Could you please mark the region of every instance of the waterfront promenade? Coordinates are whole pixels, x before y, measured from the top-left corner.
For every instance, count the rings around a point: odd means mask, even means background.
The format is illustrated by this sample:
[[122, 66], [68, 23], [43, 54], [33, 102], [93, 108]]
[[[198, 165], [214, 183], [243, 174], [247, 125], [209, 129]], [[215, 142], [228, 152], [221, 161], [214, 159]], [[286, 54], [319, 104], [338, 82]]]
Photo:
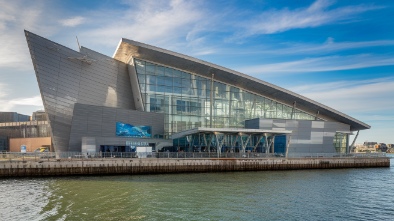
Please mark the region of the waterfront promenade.
[[[295, 157], [289, 158], [274, 156], [262, 157], [246, 158], [246, 155], [240, 158], [148, 158], [85, 158], [86, 156], [79, 158], [55, 158], [39, 156], [20, 157], [3, 158], [0, 162], [0, 177], [17, 177], [40, 176], [94, 175], [135, 174], [187, 173], [204, 172], [256, 171], [273, 170], [325, 169], [348, 168], [385, 167], [390, 167], [390, 159], [382, 155], [352, 155], [340, 156], [342, 155], [328, 157], [323, 155], [321, 156]], [[73, 156], [81, 157], [78, 154]]]

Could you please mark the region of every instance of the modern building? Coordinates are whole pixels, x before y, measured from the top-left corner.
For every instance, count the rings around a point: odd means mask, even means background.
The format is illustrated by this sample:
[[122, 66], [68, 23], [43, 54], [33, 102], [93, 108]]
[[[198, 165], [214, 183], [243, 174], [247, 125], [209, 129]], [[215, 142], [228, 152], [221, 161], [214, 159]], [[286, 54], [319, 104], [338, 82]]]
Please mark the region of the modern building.
[[[20, 127], [21, 123], [19, 122], [25, 122], [30, 121], [30, 116], [17, 113], [18, 112], [0, 112], [0, 151], [8, 151], [9, 149], [9, 143], [11, 142], [8, 140], [12, 137], [23, 137], [23, 134], [26, 134], [26, 127]], [[19, 124], [19, 127], [14, 127]]]
[[243, 152], [248, 151], [284, 153], [332, 153], [348, 151], [349, 135], [354, 131], [368, 129], [370, 126], [345, 114], [303, 96], [269, 83], [235, 71], [188, 56], [131, 40], [122, 38], [112, 58], [84, 47], [76, 51], [27, 31], [25, 32], [44, 105], [52, 131], [52, 139], [55, 150], [60, 152], [71, 151], [131, 151], [137, 146], [151, 146], [158, 151], [162, 150], [203, 151], [238, 151]]
[[30, 116], [28, 119], [24, 117], [22, 118], [18, 118], [24, 121], [20, 121], [0, 122], [0, 151], [20, 152], [20, 144], [18, 147], [19, 142], [22, 142], [29, 150], [44, 146], [51, 150], [51, 132], [49, 123], [45, 120], [30, 120]]
[[30, 120], [30, 116], [17, 113], [18, 112], [0, 112], [0, 123], [7, 122], [21, 122], [28, 121]]
[[18, 146], [20, 142], [27, 147], [27, 150], [35, 149], [44, 146], [49, 148], [47, 149], [51, 149], [51, 130], [48, 121], [44, 120], [34, 120], [30, 121], [30, 116], [29, 119], [23, 118], [19, 118], [25, 121], [23, 121], [0, 122], [0, 151], [20, 152], [20, 145]]
[[40, 110], [33, 112], [32, 117], [32, 121], [47, 121], [47, 115], [45, 111], [43, 110]]

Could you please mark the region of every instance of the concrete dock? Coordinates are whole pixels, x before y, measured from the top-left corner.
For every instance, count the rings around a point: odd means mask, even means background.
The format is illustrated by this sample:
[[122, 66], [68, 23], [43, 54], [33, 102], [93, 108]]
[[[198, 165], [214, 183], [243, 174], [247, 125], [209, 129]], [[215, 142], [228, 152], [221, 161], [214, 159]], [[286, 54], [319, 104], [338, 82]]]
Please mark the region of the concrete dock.
[[217, 159], [158, 159], [154, 158], [142, 159], [129, 158], [123, 159], [63, 159], [59, 160], [53, 159], [34, 161], [11, 161], [13, 160], [0, 161], [0, 177], [19, 177], [42, 176], [59, 176], [88, 175], [143, 174], [183, 173], [206, 172], [254, 171], [277, 170], [323, 169], [348, 168], [388, 167], [390, 167], [390, 159], [387, 157], [377, 157], [375, 158], [272, 158], [250, 159], [223, 158]]

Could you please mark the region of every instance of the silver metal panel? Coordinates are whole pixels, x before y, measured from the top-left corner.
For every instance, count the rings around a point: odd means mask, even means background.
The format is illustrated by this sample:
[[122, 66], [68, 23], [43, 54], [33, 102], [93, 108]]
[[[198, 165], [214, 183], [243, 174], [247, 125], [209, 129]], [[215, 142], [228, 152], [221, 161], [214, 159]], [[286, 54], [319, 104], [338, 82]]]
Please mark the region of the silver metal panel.
[[278, 122], [276, 119], [274, 123], [273, 121], [273, 128], [285, 128], [286, 127], [286, 123], [284, 122]]
[[312, 121], [308, 121], [300, 120], [299, 123], [299, 128], [304, 128], [311, 129], [312, 127]]
[[311, 143], [314, 144], [323, 144], [323, 132], [313, 132], [312, 130], [311, 135]]
[[[75, 139], [70, 139], [74, 108], [74, 103], [81, 103], [130, 109], [134, 109], [134, 103], [131, 97], [132, 93], [127, 69], [127, 65], [112, 58], [82, 47], [80, 52], [78, 52], [48, 40], [32, 33], [25, 31], [25, 35], [27, 40], [41, 93], [45, 109], [48, 114], [50, 126], [51, 124], [54, 147], [56, 151], [75, 151], [81, 149], [75, 145]], [[76, 117], [82, 124], [74, 130], [78, 132], [88, 127], [89, 131], [98, 132], [98, 126], [103, 122], [89, 119], [89, 124], [81, 118]], [[77, 59], [85, 57], [92, 60], [91, 64], [86, 63]]]
[[324, 128], [324, 121], [312, 121], [312, 128]]
[[297, 128], [298, 126], [298, 121], [296, 120], [286, 120], [286, 128]]
[[273, 119], [260, 119], [260, 127], [258, 128], [272, 128], [273, 126]]
[[334, 137], [335, 136], [335, 132], [324, 132], [323, 135], [325, 137]]
[[[334, 145], [333, 146], [335, 133], [339, 132], [345, 129], [349, 130], [350, 126], [337, 122], [310, 121], [308, 120], [294, 120], [272, 119], [253, 119], [246, 122], [251, 122], [258, 121], [260, 125], [259, 129], [280, 131], [281, 130], [288, 131], [292, 131], [291, 136], [289, 148], [288, 153], [302, 153], [306, 152], [311, 153], [335, 153], [336, 151]], [[251, 124], [246, 123], [247, 128]], [[272, 127], [268, 127], [269, 124]]]
[[[72, 121], [70, 140], [70, 146], [73, 150], [80, 151], [82, 139], [84, 137], [95, 137], [97, 145], [125, 145], [125, 140], [134, 140], [139, 138], [134, 138], [116, 137], [116, 122], [128, 123], [134, 125], [147, 125], [152, 127], [152, 135], [157, 134], [162, 134], [164, 131], [164, 114], [149, 112], [144, 112], [126, 109], [114, 108], [99, 106], [76, 103], [74, 110], [74, 117]], [[143, 138], [139, 140], [146, 142], [148, 141], [153, 142], [152, 139]], [[86, 129], [83, 132], [82, 129]]]
[[311, 131], [298, 131], [298, 138], [302, 140], [310, 140], [311, 138]]
[[323, 128], [311, 128], [311, 131], [316, 132], [323, 132], [326, 130]]
[[245, 128], [256, 129], [260, 128], [259, 127], [259, 125], [260, 119], [258, 118], [254, 119], [248, 120], [245, 121]]

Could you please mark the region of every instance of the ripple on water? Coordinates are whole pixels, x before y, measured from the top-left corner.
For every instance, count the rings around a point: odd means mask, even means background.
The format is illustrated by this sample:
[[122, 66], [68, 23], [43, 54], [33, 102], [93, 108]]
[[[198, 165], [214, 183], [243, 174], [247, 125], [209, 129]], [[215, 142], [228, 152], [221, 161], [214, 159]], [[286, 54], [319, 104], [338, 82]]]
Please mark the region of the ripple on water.
[[30, 217], [38, 217], [42, 209], [47, 203], [49, 197], [51, 193], [46, 191], [46, 187], [49, 181], [50, 180], [44, 179], [2, 179], [0, 182], [0, 186], [2, 191], [0, 199], [0, 220], [24, 220]]
[[8, 179], [0, 181], [0, 186], [3, 192], [0, 198], [0, 220], [177, 220], [339, 220], [391, 220], [394, 215], [393, 201], [394, 197], [394, 168], [369, 168], [365, 169], [278, 171], [226, 173], [177, 174], [136, 176], [71, 177], [61, 178], [29, 179]]

